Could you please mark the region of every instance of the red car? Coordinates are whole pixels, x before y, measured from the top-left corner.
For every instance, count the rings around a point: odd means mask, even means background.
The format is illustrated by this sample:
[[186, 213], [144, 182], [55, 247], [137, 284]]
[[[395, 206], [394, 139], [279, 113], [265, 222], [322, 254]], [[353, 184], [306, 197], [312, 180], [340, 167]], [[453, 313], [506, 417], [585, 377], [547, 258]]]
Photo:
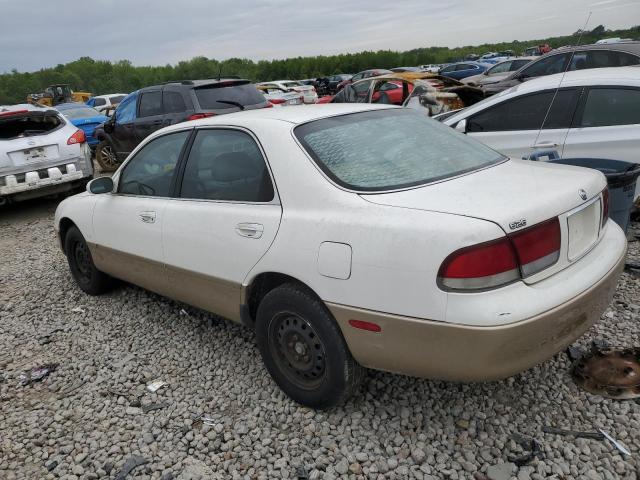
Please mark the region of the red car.
[[392, 74], [393, 72], [389, 70], [383, 69], [370, 69], [358, 73], [352, 76], [350, 79], [344, 80], [337, 85], [337, 90], [335, 91], [339, 91], [346, 85], [367, 78], [388, 74]]
[[[372, 103], [379, 103], [383, 91], [387, 98], [387, 100], [383, 103], [387, 103], [397, 105], [402, 105], [407, 93], [411, 93], [413, 89], [413, 84], [407, 84], [408, 92], [403, 92], [403, 82], [401, 81], [390, 80], [383, 83], [377, 90], [372, 93], [371, 100]], [[361, 81], [358, 85], [354, 85], [356, 94], [364, 103], [368, 103], [369, 97], [369, 88], [371, 84], [370, 81], [365, 82]], [[324, 96], [319, 99], [317, 103], [322, 104], [331, 103], [334, 97], [335, 96]]]

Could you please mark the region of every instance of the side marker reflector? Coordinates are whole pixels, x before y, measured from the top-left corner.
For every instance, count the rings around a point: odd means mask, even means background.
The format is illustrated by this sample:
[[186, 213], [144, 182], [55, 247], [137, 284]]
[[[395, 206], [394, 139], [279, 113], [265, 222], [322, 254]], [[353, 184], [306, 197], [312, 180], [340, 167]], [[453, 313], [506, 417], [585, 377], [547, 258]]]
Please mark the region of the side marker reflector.
[[381, 327], [377, 324], [365, 321], [360, 320], [351, 319], [348, 323], [355, 328], [373, 332], [381, 332]]

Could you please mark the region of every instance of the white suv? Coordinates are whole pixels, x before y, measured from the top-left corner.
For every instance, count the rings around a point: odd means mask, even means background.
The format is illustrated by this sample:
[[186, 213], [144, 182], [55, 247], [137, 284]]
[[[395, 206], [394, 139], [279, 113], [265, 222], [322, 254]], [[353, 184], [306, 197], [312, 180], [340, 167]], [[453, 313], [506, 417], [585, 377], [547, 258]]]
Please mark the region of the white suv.
[[93, 175], [91, 156], [84, 132], [69, 122], [56, 110], [25, 104], [9, 106], [0, 106], [0, 204], [69, 191], [86, 183]]
[[544, 152], [555, 151], [563, 158], [598, 158], [619, 160], [640, 163], [639, 151], [640, 143], [640, 67], [633, 66], [575, 71], [538, 78], [511, 88], [448, 117], [441, 119], [444, 123], [477, 139], [505, 155], [516, 158], [528, 158]]

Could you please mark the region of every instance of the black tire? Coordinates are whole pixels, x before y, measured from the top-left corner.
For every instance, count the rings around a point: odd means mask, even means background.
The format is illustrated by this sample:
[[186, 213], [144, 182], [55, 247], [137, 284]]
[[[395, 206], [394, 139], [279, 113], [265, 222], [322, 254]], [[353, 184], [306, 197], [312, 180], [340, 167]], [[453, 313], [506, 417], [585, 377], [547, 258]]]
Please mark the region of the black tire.
[[66, 233], [64, 245], [65, 252], [71, 273], [77, 285], [86, 293], [92, 295], [99, 295], [108, 292], [115, 286], [116, 282], [113, 278], [97, 269], [94, 264], [89, 249], [83, 236], [77, 227], [73, 226]]
[[262, 300], [257, 310], [256, 329], [257, 341], [265, 366], [279, 387], [293, 400], [303, 405], [313, 408], [326, 408], [342, 403], [357, 390], [364, 376], [365, 369], [354, 360], [335, 320], [324, 304], [310, 292], [294, 284], [285, 284], [269, 292]]
[[110, 172], [116, 170], [120, 164], [118, 160], [117, 156], [113, 147], [108, 141], [104, 140], [97, 145], [95, 152], [95, 158], [100, 167], [101, 171], [106, 172]]

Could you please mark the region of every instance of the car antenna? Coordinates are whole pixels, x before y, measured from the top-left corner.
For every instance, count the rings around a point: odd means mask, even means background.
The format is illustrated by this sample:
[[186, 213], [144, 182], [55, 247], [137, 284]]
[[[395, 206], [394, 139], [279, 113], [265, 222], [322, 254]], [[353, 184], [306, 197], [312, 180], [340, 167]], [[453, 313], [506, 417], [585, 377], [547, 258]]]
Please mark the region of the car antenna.
[[[539, 129], [535, 140], [533, 144], [534, 149], [537, 144], [542, 131], [552, 108], [558, 94], [560, 88], [563, 83], [565, 76], [571, 65], [576, 51], [574, 48], [571, 53], [568, 61], [556, 88], [550, 104], [541, 125], [540, 129]], [[593, 11], [590, 11], [585, 22], [583, 27], [580, 31], [580, 33], [576, 47], [581, 45], [581, 40], [584, 33], [591, 17]]]
[[218, 81], [222, 80], [221, 79], [222, 65], [223, 64], [220, 64], [219, 67]]

